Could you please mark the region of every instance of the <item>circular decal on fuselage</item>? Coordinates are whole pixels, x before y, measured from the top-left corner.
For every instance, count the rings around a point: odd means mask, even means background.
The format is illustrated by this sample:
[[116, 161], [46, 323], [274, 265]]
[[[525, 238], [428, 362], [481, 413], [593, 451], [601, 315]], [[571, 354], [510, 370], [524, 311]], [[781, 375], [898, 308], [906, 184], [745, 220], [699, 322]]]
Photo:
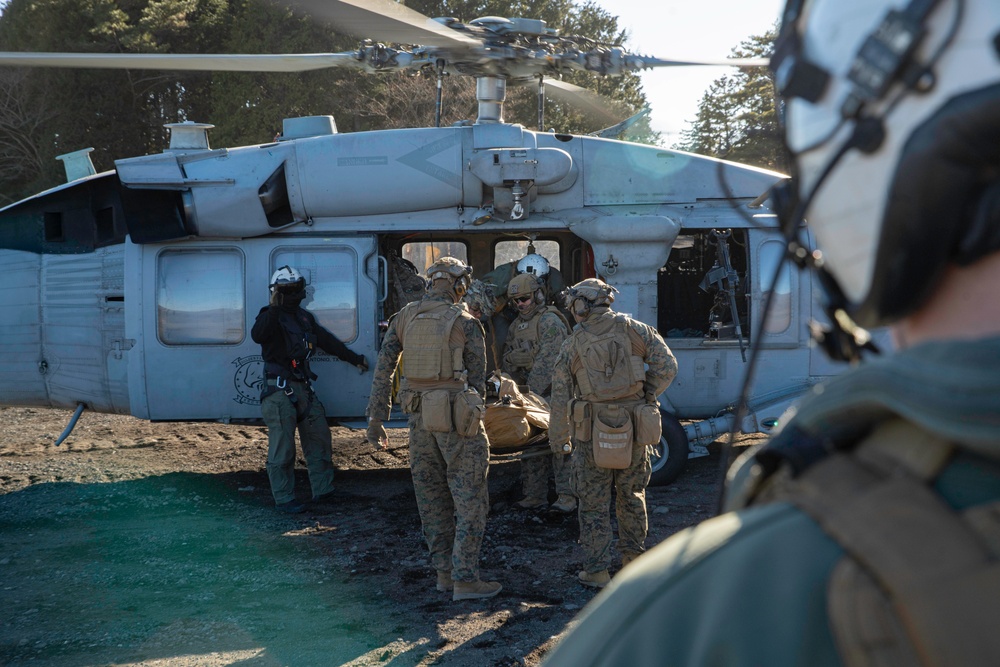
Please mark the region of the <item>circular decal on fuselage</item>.
[[236, 366], [234, 377], [234, 384], [236, 392], [235, 401], [241, 404], [260, 405], [260, 395], [264, 381], [264, 363], [261, 355], [253, 355], [235, 359], [232, 363]]

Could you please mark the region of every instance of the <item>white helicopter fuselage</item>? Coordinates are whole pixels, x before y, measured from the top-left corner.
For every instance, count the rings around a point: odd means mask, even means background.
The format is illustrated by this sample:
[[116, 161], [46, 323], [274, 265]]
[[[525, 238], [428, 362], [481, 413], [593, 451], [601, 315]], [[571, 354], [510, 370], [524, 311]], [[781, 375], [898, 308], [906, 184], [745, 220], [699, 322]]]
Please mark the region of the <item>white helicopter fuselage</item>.
[[[762, 356], [751, 389], [751, 409], [740, 429], [747, 432], [771, 430], [786, 405], [816, 383], [840, 370], [809, 345], [807, 322], [813, 316], [813, 278], [787, 267], [771, 285], [784, 248], [773, 214], [753, 202], [780, 178], [780, 174], [665, 149], [597, 138], [533, 132], [507, 124], [298, 136], [294, 122], [282, 142], [232, 149], [176, 146], [161, 154], [117, 161], [115, 171], [75, 181], [0, 211], [0, 224], [36, 225], [39, 242], [23, 234], [0, 253], [9, 278], [0, 286], [0, 404], [92, 409], [154, 420], [257, 421], [263, 370], [260, 349], [248, 336], [256, 315], [267, 302], [269, 276], [276, 267], [289, 263], [305, 273], [311, 286], [305, 306], [354, 351], [372, 360], [377, 354], [388, 295], [387, 251], [415, 243], [458, 244], [479, 276], [498, 265], [497, 244], [509, 238], [550, 239], [567, 285], [596, 273], [620, 290], [614, 308], [659, 328], [679, 361], [679, 375], [661, 398], [665, 410], [680, 419], [709, 421], [688, 426], [691, 442], [707, 442], [730, 425], [725, 418], [738, 399], [752, 344]], [[313, 360], [317, 392], [332, 419], [363, 419], [372, 378], [321, 354]], [[701, 287], [721, 242], [732, 256], [736, 287], [720, 282]], [[89, 221], [97, 228], [91, 248], [71, 228]], [[773, 288], [779, 308], [762, 323], [764, 299]], [[718, 308], [725, 300], [742, 314], [726, 323]], [[114, 243], [114, 229], [128, 232]]]

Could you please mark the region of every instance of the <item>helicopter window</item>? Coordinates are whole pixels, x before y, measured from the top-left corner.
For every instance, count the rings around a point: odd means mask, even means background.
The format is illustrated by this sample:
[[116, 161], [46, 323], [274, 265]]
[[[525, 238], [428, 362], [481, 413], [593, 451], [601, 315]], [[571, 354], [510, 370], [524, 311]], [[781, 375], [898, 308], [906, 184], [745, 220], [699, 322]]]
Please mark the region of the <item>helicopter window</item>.
[[[494, 268], [510, 262], [522, 259], [528, 252], [529, 240], [517, 240], [515, 241], [500, 241], [495, 245]], [[550, 266], [560, 270], [560, 247], [557, 241], [546, 240], [534, 241], [534, 252], [548, 260]]]
[[157, 262], [157, 329], [159, 340], [168, 345], [240, 344], [245, 336], [245, 305], [243, 255], [238, 249], [200, 249], [166, 250], [159, 255]]
[[770, 309], [764, 324], [764, 332], [768, 334], [778, 334], [787, 330], [791, 323], [791, 267], [789, 262], [784, 262], [775, 282], [775, 273], [785, 254], [785, 247], [783, 242], [777, 241], [767, 241], [760, 246], [761, 284], [762, 295], [766, 301], [767, 295], [773, 288], [774, 293], [771, 299]]
[[746, 340], [749, 334], [747, 297], [749, 288], [747, 238], [745, 229], [717, 230], [705, 229], [679, 235], [672, 246], [666, 265], [660, 269], [658, 277], [658, 329], [666, 338], [696, 338], [704, 340]]
[[285, 265], [296, 267], [307, 280], [306, 298], [301, 305], [315, 315], [319, 323], [345, 343], [353, 342], [358, 337], [358, 279], [357, 258], [354, 250], [346, 247], [332, 247], [319, 250], [282, 249], [274, 253], [272, 270]]
[[414, 242], [404, 244], [401, 249], [401, 256], [412, 263], [420, 274], [425, 274], [427, 268], [440, 257], [451, 256], [468, 263], [468, 250], [465, 242], [455, 241], [430, 241], [428, 242]]

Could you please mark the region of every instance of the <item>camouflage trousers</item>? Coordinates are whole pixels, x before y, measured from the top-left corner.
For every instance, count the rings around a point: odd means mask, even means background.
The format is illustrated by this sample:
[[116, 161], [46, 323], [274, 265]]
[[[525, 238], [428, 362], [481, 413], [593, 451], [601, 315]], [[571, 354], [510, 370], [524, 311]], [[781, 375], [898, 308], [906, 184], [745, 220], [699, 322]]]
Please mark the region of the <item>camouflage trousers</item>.
[[539, 456], [521, 460], [521, 480], [524, 497], [548, 499], [548, 480], [550, 476], [554, 477], [556, 494], [562, 495], [575, 496], [572, 480], [572, 467], [567, 456], [560, 454], [556, 454], [549, 456]]
[[575, 441], [572, 457], [574, 487], [579, 501], [580, 542], [585, 554], [583, 569], [589, 572], [598, 572], [611, 566], [611, 546], [613, 537], [610, 516], [611, 491], [613, 486], [616, 492], [615, 510], [618, 522], [619, 540], [619, 553], [636, 556], [643, 552], [648, 525], [645, 491], [651, 475], [650, 460], [647, 447], [633, 446], [631, 465], [625, 469], [615, 470], [596, 467], [594, 460], [592, 442]]
[[[277, 505], [294, 500], [295, 433], [297, 428], [307, 468], [313, 498], [333, 490], [333, 475], [331, 435], [323, 404], [314, 395], [308, 414], [302, 422], [298, 424], [295, 407], [282, 390], [265, 397], [261, 404], [262, 415], [268, 429], [268, 454], [266, 466], [273, 497]], [[307, 392], [306, 387], [303, 383], [289, 382], [301, 401], [306, 400]]]
[[479, 556], [489, 508], [489, 500], [487, 480], [489, 459], [488, 443], [482, 424], [476, 436], [464, 437], [454, 432], [443, 433], [427, 431], [420, 426], [419, 413], [410, 418], [409, 457], [416, 499], [422, 525], [422, 531], [429, 550], [433, 567], [441, 571], [451, 571], [454, 580], [467, 582], [479, 580]]

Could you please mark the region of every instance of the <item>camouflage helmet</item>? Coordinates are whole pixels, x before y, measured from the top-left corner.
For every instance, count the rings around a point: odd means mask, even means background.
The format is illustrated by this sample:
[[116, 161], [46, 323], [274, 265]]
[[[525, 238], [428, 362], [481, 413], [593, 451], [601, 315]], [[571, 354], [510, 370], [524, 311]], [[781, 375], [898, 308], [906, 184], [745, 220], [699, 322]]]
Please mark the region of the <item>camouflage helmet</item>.
[[542, 280], [532, 273], [522, 273], [512, 278], [508, 284], [507, 293], [507, 297], [514, 297], [533, 294], [544, 286]]
[[479, 310], [484, 315], [493, 315], [496, 311], [496, 298], [494, 294], [494, 285], [482, 281], [478, 279], [473, 279], [467, 292], [462, 300], [472, 308]]
[[596, 278], [588, 278], [567, 289], [565, 293], [565, 303], [573, 312], [572, 303], [580, 298], [587, 303], [587, 310], [591, 307], [609, 306], [613, 303], [617, 289], [601, 280]]
[[458, 298], [462, 298], [469, 288], [471, 281], [472, 267], [457, 258], [446, 256], [438, 259], [427, 268], [426, 274], [429, 281], [433, 282], [440, 279], [449, 279]]

